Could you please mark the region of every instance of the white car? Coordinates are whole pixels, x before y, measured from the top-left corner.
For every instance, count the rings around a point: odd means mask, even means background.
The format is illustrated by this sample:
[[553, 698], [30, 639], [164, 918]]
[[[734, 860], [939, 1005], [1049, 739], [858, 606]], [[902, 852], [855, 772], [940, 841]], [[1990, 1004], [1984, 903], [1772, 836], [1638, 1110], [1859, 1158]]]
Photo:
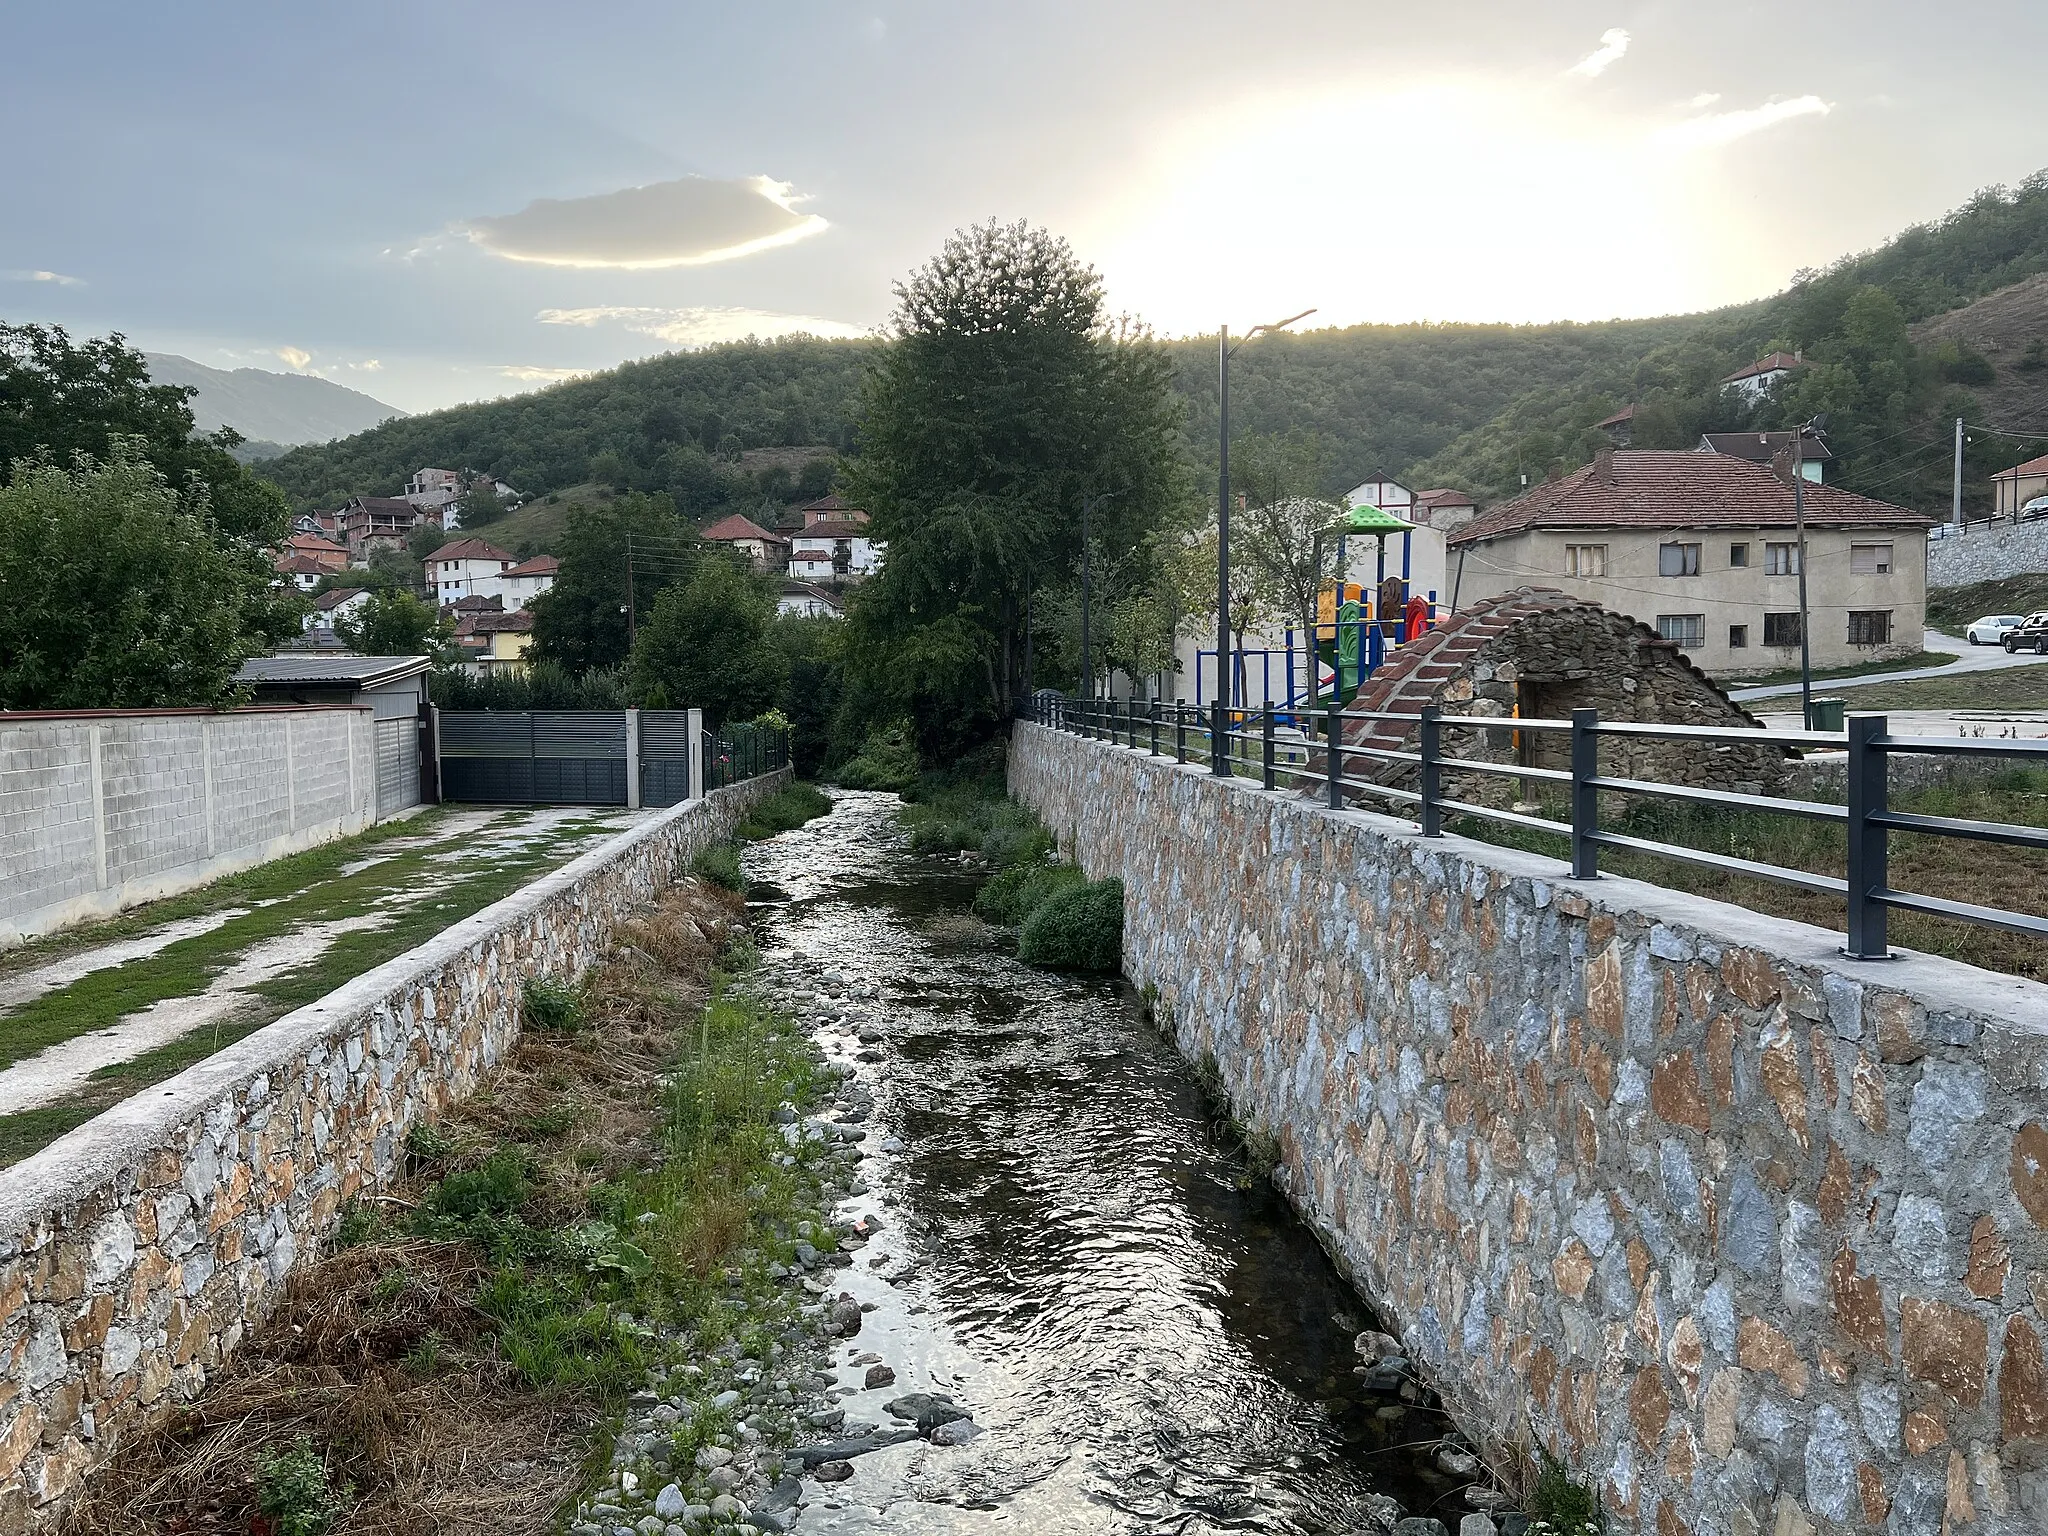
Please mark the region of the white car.
[[2023, 623], [2023, 615], [2009, 614], [1979, 617], [1966, 628], [1966, 637], [1971, 645], [1996, 645], [2002, 643], [2006, 634]]

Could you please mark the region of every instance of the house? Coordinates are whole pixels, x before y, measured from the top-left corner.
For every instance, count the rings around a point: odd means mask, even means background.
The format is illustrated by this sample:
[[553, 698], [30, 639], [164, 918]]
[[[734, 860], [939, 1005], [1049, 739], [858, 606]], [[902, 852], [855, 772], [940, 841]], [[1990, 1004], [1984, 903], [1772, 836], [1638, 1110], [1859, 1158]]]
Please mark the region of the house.
[[284, 584], [290, 585], [303, 593], [310, 593], [328, 571], [320, 562], [307, 556], [281, 553], [274, 558], [275, 567]]
[[559, 571], [560, 561], [552, 555], [540, 555], [520, 562], [505, 570], [499, 579], [499, 592], [508, 608], [522, 610], [530, 606], [534, 599], [553, 588]]
[[1792, 455], [1796, 441], [1800, 471], [1810, 483], [1823, 483], [1825, 466], [1834, 456], [1821, 435], [1810, 428], [1802, 428], [1796, 439], [1792, 431], [1762, 432], [1709, 433], [1702, 435], [1695, 451], [1728, 455], [1768, 466], [1781, 453]]
[[1636, 405], [1632, 403], [1594, 424], [1595, 429], [1606, 434], [1615, 447], [1628, 447], [1631, 442]]
[[332, 589], [315, 597], [311, 611], [305, 616], [302, 628], [308, 632], [322, 630], [331, 633], [335, 631], [339, 620], [347, 615], [359, 615], [370, 600], [372, 594], [364, 588], [345, 587]]
[[465, 669], [475, 675], [499, 673], [516, 674], [523, 671], [533, 642], [534, 616], [525, 610], [469, 612], [458, 620], [455, 639]]
[[1449, 530], [1462, 525], [1476, 513], [1476, 507], [1470, 495], [1445, 488], [1417, 493], [1380, 471], [1375, 478], [1355, 487], [1345, 498], [1348, 507], [1374, 507], [1412, 525], [1412, 531], [1385, 538], [1354, 538], [1344, 541], [1346, 581], [1360, 586], [1375, 588], [1388, 577], [1404, 577], [1411, 591], [1427, 598], [1432, 592], [1443, 597], [1446, 539]]
[[485, 596], [472, 594], [439, 605], [440, 618], [457, 620], [476, 613], [505, 611], [503, 599], [498, 595]]
[[1469, 493], [1447, 488], [1425, 490], [1415, 493], [1412, 503], [1412, 512], [1408, 520], [1447, 532], [1467, 522], [1476, 514], [1476, 501]]
[[338, 528], [349, 554], [350, 564], [367, 565], [369, 555], [377, 548], [403, 549], [411, 532], [426, 516], [411, 503], [401, 498], [359, 496], [350, 498], [338, 512]]
[[1406, 519], [1414, 501], [1414, 493], [1404, 485], [1388, 477], [1384, 470], [1379, 470], [1375, 477], [1353, 488], [1343, 499], [1347, 506], [1372, 506]]
[[1754, 401], [1768, 394], [1798, 369], [1806, 366], [1801, 353], [1776, 351], [1726, 376], [1721, 382], [1722, 387], [1741, 396], [1747, 401]]
[[778, 601], [778, 615], [785, 616], [841, 618], [844, 610], [840, 602], [829, 593], [810, 583], [793, 579], [785, 579]]
[[296, 528], [287, 538], [278, 553], [287, 556], [298, 556], [311, 559], [328, 571], [340, 571], [348, 566], [348, 552], [344, 546], [322, 533], [301, 530]]
[[459, 500], [462, 489], [462, 477], [458, 472], [439, 468], [422, 468], [414, 473], [406, 483], [403, 498], [422, 512], [432, 516], [445, 527], [457, 526], [446, 521], [446, 509]]
[[852, 507], [836, 496], [828, 496], [803, 506], [804, 526], [790, 537], [786, 571], [791, 579], [811, 582], [860, 580], [880, 568], [883, 546], [868, 539], [869, 513]]
[[316, 510], [296, 515], [291, 526], [294, 533], [318, 535], [337, 545], [341, 543], [339, 519], [339, 511]]
[[519, 562], [517, 557], [482, 540], [472, 538], [453, 541], [436, 550], [422, 562], [427, 586], [439, 603], [446, 605], [462, 597], [502, 595], [501, 577]]
[[740, 514], [732, 514], [714, 523], [703, 531], [701, 537], [706, 541], [744, 554], [756, 570], [765, 572], [777, 569], [787, 560], [789, 544], [787, 540]]
[[1994, 515], [2011, 516], [2030, 500], [2048, 493], [2048, 455], [2018, 464], [2012, 468], [1994, 473], [1991, 478], [1994, 492]]
[[[1453, 604], [1460, 607], [1529, 585], [1545, 585], [1648, 622], [1710, 675], [1762, 672], [1796, 662], [1800, 643], [1799, 548], [1792, 477], [1775, 467], [1720, 453], [1603, 449], [1591, 464], [1495, 507], [1451, 534]], [[1821, 483], [1803, 486], [1811, 660], [1817, 668], [1918, 652], [1923, 648], [1927, 516]]]

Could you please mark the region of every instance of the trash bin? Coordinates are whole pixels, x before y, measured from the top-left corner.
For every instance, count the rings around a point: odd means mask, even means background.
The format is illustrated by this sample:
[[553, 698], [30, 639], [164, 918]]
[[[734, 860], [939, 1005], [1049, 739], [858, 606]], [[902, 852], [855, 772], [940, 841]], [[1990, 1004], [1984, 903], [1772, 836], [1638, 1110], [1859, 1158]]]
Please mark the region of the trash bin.
[[1809, 729], [1819, 732], [1842, 732], [1845, 728], [1845, 717], [1846, 701], [1840, 697], [1830, 698], [1817, 698], [1812, 701]]

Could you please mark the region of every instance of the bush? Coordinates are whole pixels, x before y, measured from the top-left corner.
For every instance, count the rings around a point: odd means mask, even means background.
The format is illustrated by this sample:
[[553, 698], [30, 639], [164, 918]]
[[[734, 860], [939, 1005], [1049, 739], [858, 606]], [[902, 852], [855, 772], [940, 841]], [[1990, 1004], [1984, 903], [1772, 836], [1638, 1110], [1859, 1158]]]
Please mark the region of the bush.
[[1043, 901], [1024, 922], [1019, 937], [1019, 955], [1026, 963], [1046, 969], [1109, 972], [1120, 971], [1124, 889], [1121, 880], [1113, 878], [1072, 887]]
[[1574, 1536], [1583, 1531], [1599, 1532], [1603, 1527], [1604, 1516], [1599, 1498], [1595, 1492], [1573, 1481], [1565, 1467], [1539, 1448], [1540, 1466], [1535, 1486], [1527, 1501], [1527, 1512], [1533, 1522], [1540, 1522], [1567, 1536]]
[[532, 977], [522, 987], [522, 1016], [526, 1027], [558, 1033], [574, 1032], [583, 1022], [583, 1003], [580, 991], [576, 987], [542, 977]]
[[987, 921], [1006, 926], [1020, 926], [1041, 906], [1053, 897], [1086, 884], [1085, 877], [1074, 866], [1041, 864], [1004, 869], [986, 882], [975, 895], [974, 910]]
[[745, 894], [747, 883], [741, 868], [737, 849], [729, 844], [721, 844], [703, 849], [692, 859], [689, 867], [692, 873], [713, 884], [739, 894]]
[[531, 1190], [524, 1162], [516, 1151], [508, 1149], [497, 1152], [478, 1169], [450, 1174], [433, 1190], [426, 1203], [435, 1214], [457, 1221], [511, 1214], [524, 1204]]
[[774, 795], [756, 804], [736, 830], [738, 836], [750, 840], [760, 840], [803, 825], [810, 820], [831, 813], [831, 799], [814, 785], [803, 783], [791, 783]]
[[308, 1439], [302, 1436], [289, 1448], [262, 1456], [258, 1472], [258, 1506], [275, 1536], [322, 1536], [342, 1512], [345, 1498], [330, 1489], [324, 1464]]
[[915, 786], [920, 771], [917, 753], [908, 725], [899, 723], [870, 733], [857, 755], [837, 769], [836, 779], [841, 786], [852, 789], [904, 792]]

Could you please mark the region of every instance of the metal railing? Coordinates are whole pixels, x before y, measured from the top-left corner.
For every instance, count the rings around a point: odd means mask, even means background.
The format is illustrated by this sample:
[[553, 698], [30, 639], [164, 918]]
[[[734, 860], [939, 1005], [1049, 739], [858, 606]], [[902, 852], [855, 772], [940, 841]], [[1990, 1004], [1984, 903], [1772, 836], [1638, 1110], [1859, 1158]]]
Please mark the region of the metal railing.
[[733, 722], [717, 731], [706, 729], [703, 733], [704, 790], [709, 791], [787, 767], [790, 761], [788, 729], [751, 723]]
[[[1568, 841], [1570, 878], [1598, 879], [1601, 848], [1621, 849], [1840, 897], [1846, 904], [1847, 957], [1888, 959], [1887, 920], [1894, 909], [2048, 938], [2048, 917], [1897, 890], [1889, 879], [1889, 835], [1893, 830], [2048, 851], [2048, 828], [1897, 811], [1888, 807], [1888, 766], [1892, 755], [1992, 758], [2048, 768], [2048, 742], [1890, 735], [1884, 714], [1854, 716], [1840, 733], [1601, 721], [1595, 709], [1574, 710], [1569, 719], [1450, 715], [1430, 707], [1415, 713], [1326, 709], [1314, 720], [1269, 705], [1252, 711], [1130, 700], [1081, 700], [1041, 693], [1022, 713], [1041, 725], [1257, 780], [1264, 790], [1312, 790], [1333, 809], [1360, 795], [1387, 802], [1428, 837], [1441, 837], [1446, 813], [1551, 834]], [[1603, 792], [1836, 823], [1846, 834], [1845, 871], [1838, 877], [1602, 829], [1599, 798]], [[1697, 745], [1819, 749], [1846, 752], [1845, 804], [1668, 783], [1608, 774], [1598, 764], [1602, 738], [1671, 741]], [[1568, 737], [1568, 769], [1445, 755], [1445, 731], [1549, 733]], [[1483, 775], [1556, 786], [1570, 807], [1568, 821], [1445, 796], [1445, 774]], [[1350, 722], [1389, 722], [1398, 729], [1381, 733], [1416, 742], [1414, 751], [1343, 741]], [[1412, 766], [1414, 789], [1380, 781], [1363, 771], [1379, 763]]]

